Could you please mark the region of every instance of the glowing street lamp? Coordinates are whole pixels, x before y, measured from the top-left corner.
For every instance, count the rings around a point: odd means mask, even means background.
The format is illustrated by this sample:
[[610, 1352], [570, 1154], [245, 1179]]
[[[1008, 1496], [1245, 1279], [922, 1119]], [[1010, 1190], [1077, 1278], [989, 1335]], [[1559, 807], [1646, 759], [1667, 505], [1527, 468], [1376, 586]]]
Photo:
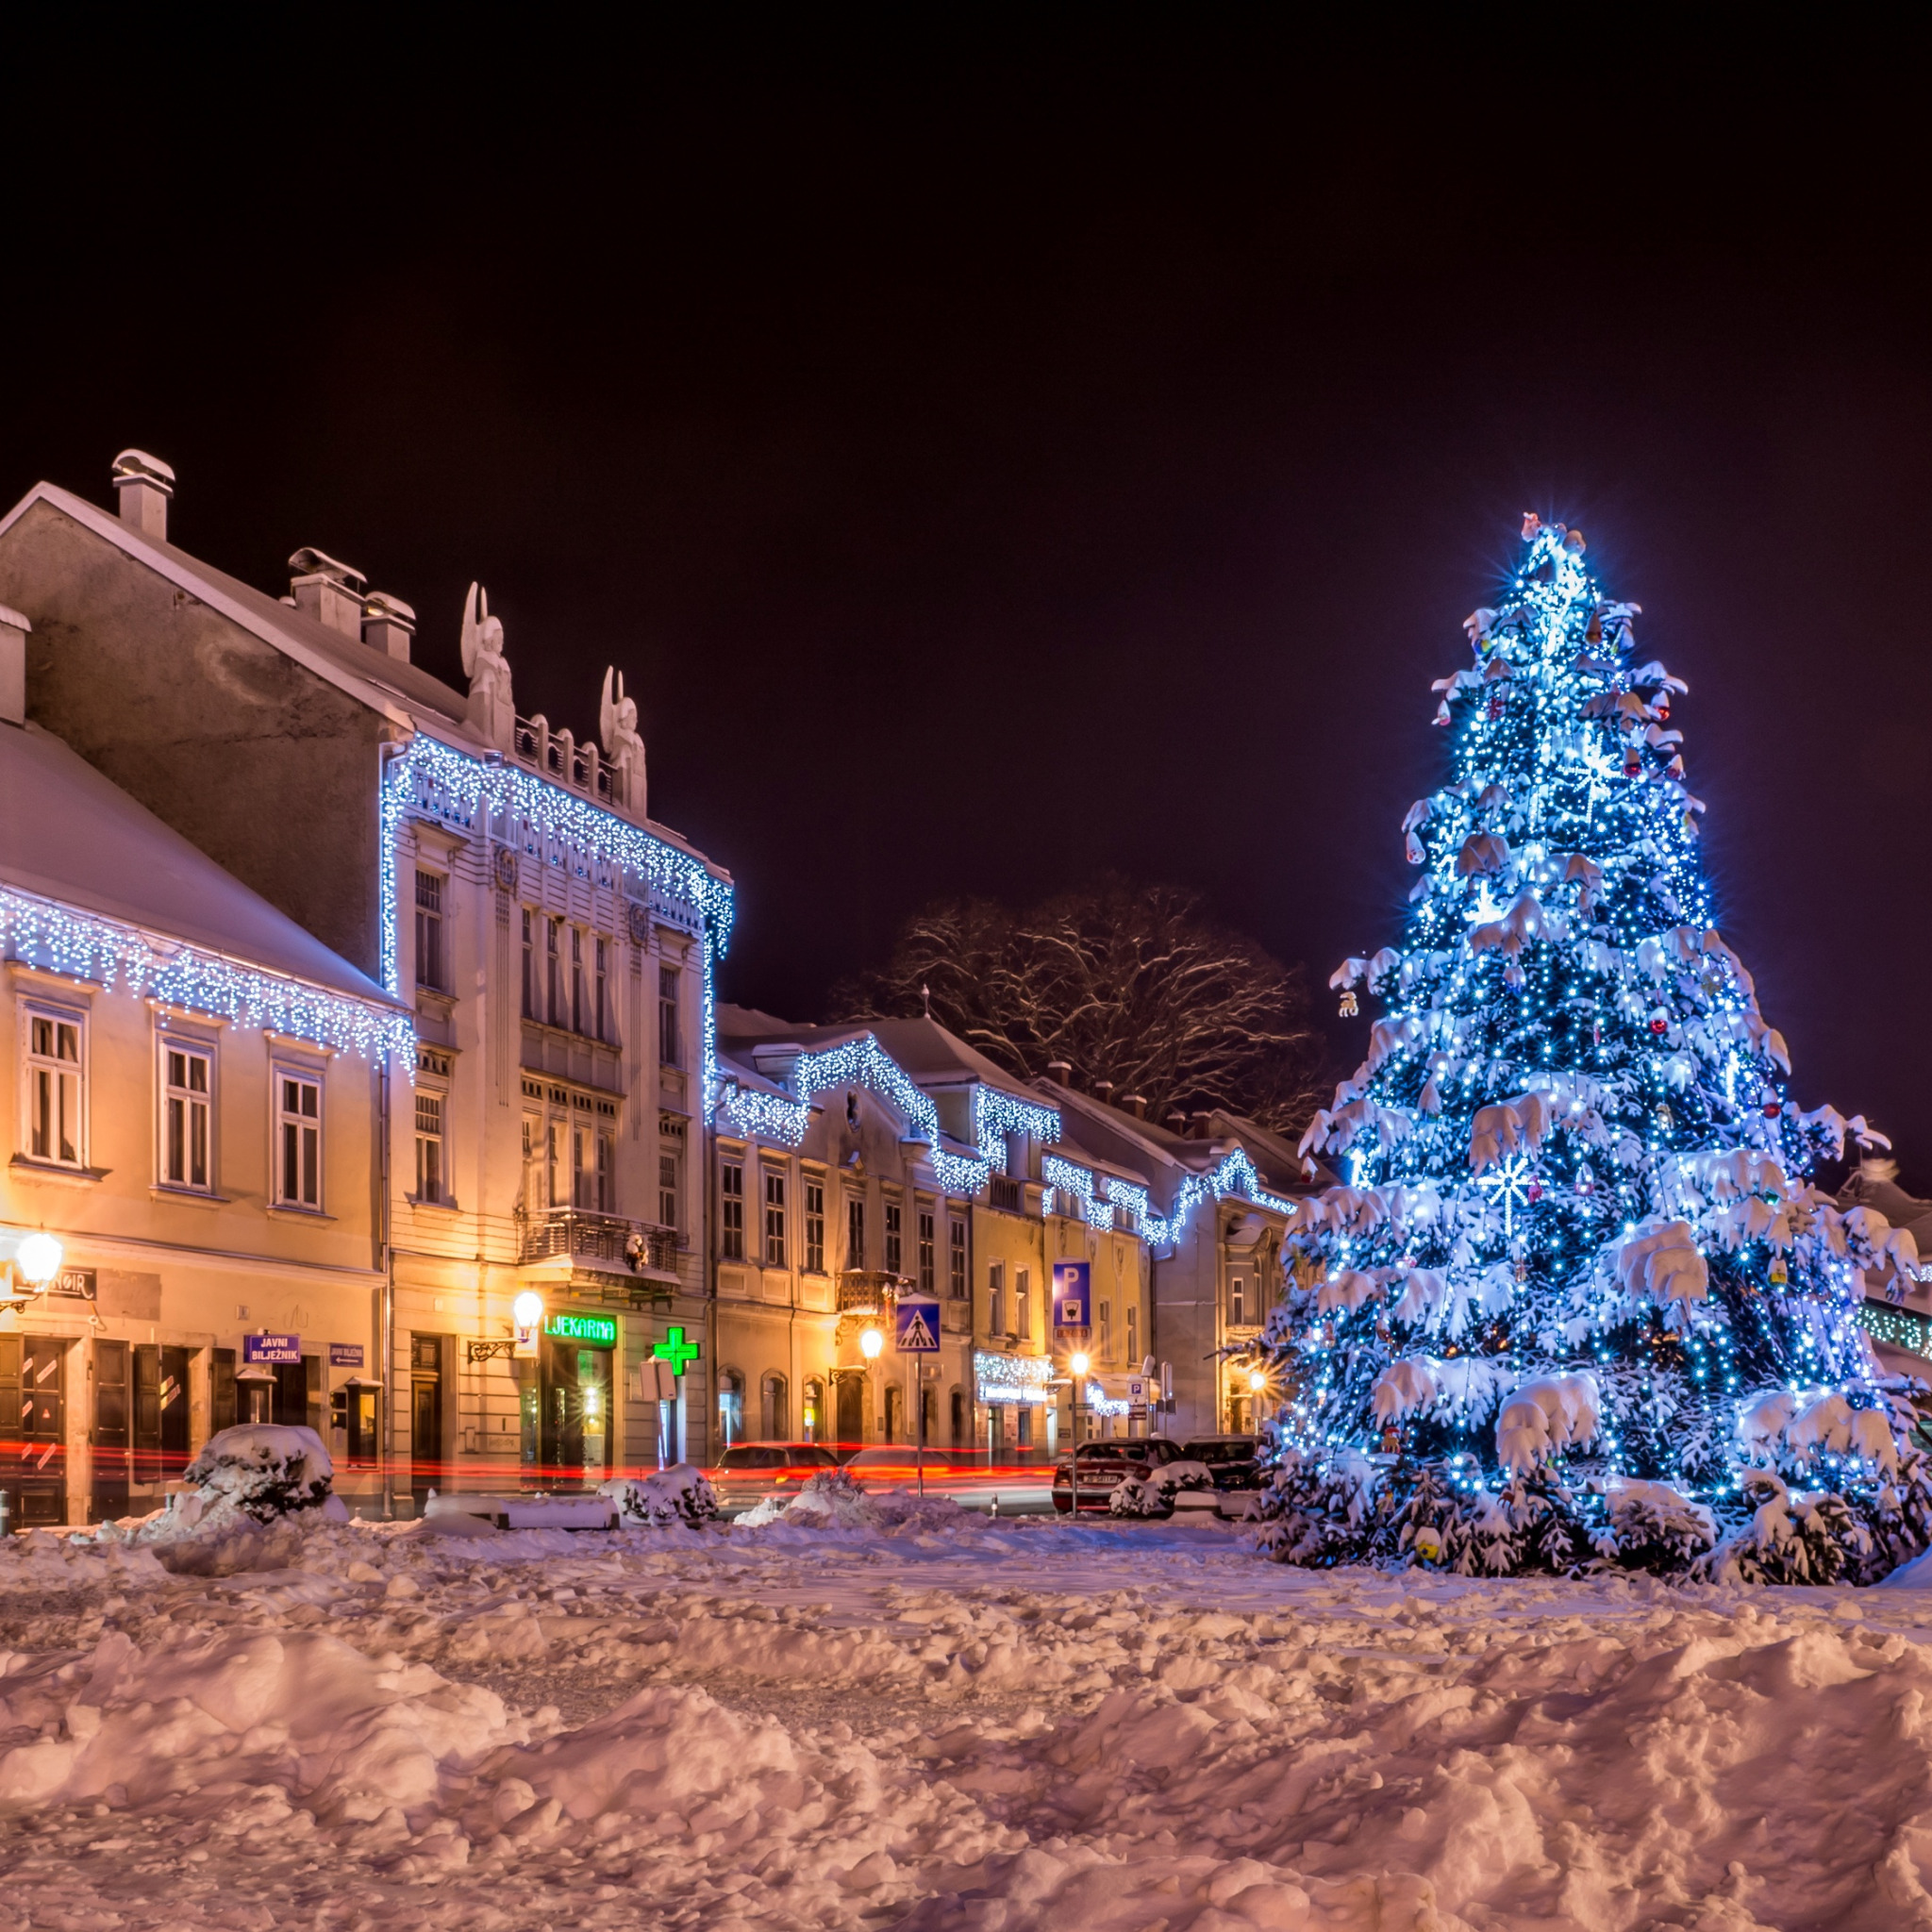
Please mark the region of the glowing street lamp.
[[1068, 1364], [1073, 1385], [1072, 1402], [1074, 1443], [1077, 1445], [1081, 1439], [1080, 1420], [1086, 1378], [1091, 1367], [1091, 1358], [1085, 1351], [1075, 1351], [1070, 1356]]
[[58, 1239], [42, 1230], [26, 1235], [18, 1244], [13, 1264], [15, 1274], [30, 1294], [37, 1295], [46, 1293], [59, 1274], [64, 1260], [64, 1250]]
[[868, 1326], [859, 1335], [859, 1344], [861, 1353], [869, 1362], [876, 1360], [884, 1348], [884, 1335], [876, 1326]]

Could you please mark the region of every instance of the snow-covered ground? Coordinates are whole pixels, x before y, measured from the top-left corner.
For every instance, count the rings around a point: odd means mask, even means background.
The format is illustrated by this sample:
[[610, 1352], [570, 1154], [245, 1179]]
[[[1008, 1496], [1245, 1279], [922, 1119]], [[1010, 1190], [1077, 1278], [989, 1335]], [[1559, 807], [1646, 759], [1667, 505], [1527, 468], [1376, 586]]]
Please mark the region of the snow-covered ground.
[[1226, 1528], [982, 1521], [933, 1503], [893, 1525], [462, 1534], [321, 1522], [275, 1532], [269, 1569], [213, 1577], [172, 1574], [148, 1548], [33, 1534], [0, 1549], [0, 1927], [452, 1927], [785, 1926], [1245, 1932], [1247, 1928], [1836, 1927], [1932, 1926], [1932, 1596], [1909, 1586], [1861, 1592], [1500, 1582], [1291, 1570], [1255, 1559]]

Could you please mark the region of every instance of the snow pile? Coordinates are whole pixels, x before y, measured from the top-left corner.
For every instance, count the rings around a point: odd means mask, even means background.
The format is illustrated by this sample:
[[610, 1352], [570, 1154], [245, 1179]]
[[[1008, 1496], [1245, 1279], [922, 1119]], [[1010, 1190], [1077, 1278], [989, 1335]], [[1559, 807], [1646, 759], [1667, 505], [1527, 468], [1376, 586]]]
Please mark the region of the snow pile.
[[758, 1529], [781, 1524], [791, 1529], [873, 1531], [888, 1537], [942, 1532], [974, 1534], [984, 1520], [945, 1494], [930, 1492], [922, 1497], [912, 1487], [868, 1490], [844, 1468], [816, 1473], [790, 1495], [771, 1495], [737, 1520], [735, 1529]]
[[602, 1483], [598, 1492], [615, 1502], [623, 1524], [662, 1528], [679, 1524], [697, 1529], [719, 1514], [715, 1491], [702, 1472], [694, 1466], [679, 1463], [641, 1477], [618, 1478]]
[[1208, 1466], [1196, 1460], [1179, 1459], [1152, 1469], [1145, 1477], [1126, 1476], [1109, 1492], [1108, 1508], [1114, 1516], [1143, 1519], [1173, 1514], [1178, 1492], [1212, 1491], [1212, 1474]]
[[175, 1648], [142, 1647], [116, 1631], [81, 1656], [7, 1656], [0, 1676], [0, 1811], [41, 1811], [52, 1806], [92, 1802], [219, 1811], [235, 1781], [284, 1790], [324, 1822], [376, 1819], [393, 1807], [417, 1807], [437, 1799], [446, 1769], [528, 1735], [488, 1690], [447, 1683], [432, 1670], [368, 1657], [320, 1632], [261, 1632], [225, 1636]]

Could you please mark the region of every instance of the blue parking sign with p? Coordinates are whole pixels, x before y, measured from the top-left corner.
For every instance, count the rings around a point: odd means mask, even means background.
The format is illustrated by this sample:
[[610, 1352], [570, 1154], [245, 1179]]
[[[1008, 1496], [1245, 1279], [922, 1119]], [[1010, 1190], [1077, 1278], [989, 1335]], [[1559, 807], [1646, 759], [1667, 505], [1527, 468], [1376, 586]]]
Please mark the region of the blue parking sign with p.
[[1056, 1329], [1085, 1329], [1091, 1325], [1091, 1265], [1088, 1261], [1056, 1261], [1052, 1273], [1053, 1303], [1053, 1323]]

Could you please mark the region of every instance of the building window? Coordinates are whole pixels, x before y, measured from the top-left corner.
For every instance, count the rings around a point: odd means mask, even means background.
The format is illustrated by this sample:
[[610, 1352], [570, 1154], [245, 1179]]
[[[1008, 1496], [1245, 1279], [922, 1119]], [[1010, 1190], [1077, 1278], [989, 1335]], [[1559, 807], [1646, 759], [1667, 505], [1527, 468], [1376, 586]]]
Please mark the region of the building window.
[[161, 1179], [166, 1185], [202, 1191], [211, 1188], [211, 1112], [212, 1055], [167, 1040], [163, 1044], [164, 1086]]
[[804, 1185], [805, 1253], [803, 1265], [806, 1273], [824, 1274], [825, 1267], [824, 1191], [822, 1183], [807, 1179]]
[[280, 1206], [320, 1210], [320, 1123], [322, 1091], [319, 1080], [284, 1072], [277, 1074], [277, 1199]]
[[607, 1131], [597, 1136], [596, 1205], [599, 1212], [615, 1213], [615, 1137]]
[[675, 1152], [660, 1152], [658, 1164], [659, 1174], [659, 1225], [674, 1229], [680, 1225], [679, 1208], [681, 1194], [679, 1184], [678, 1157]]
[[902, 1274], [902, 1211], [899, 1204], [888, 1202], [884, 1207], [884, 1266], [886, 1271], [895, 1275]]
[[573, 1207], [589, 1209], [594, 1206], [596, 1182], [596, 1165], [595, 1130], [589, 1122], [577, 1121], [572, 1125]]
[[595, 952], [594, 964], [595, 969], [594, 991], [595, 1000], [594, 1025], [595, 1037], [601, 1041], [608, 1041], [611, 1037], [608, 1024], [608, 949], [607, 940], [599, 935], [594, 941]]
[[551, 919], [546, 921], [546, 998], [544, 1018], [552, 1026], [564, 1024], [561, 941], [561, 921]]
[[816, 1378], [807, 1380], [804, 1386], [804, 1403], [801, 1419], [806, 1441], [814, 1442], [819, 1440], [824, 1422], [823, 1383]]
[[997, 1337], [1006, 1333], [1006, 1278], [1004, 1262], [990, 1263], [989, 1274], [989, 1332]]
[[1138, 1339], [1138, 1309], [1130, 1304], [1125, 1312], [1126, 1350], [1129, 1366], [1136, 1369], [1140, 1366], [1141, 1360]]
[[563, 1184], [563, 1139], [565, 1130], [562, 1123], [552, 1120], [545, 1123], [544, 1158], [544, 1186], [546, 1202], [553, 1207], [564, 1205], [569, 1199]]
[[1228, 1301], [1230, 1324], [1235, 1325], [1244, 1325], [1246, 1318], [1244, 1279], [1241, 1276], [1235, 1276], [1230, 1279]]
[[1098, 1354], [1101, 1359], [1110, 1361], [1113, 1357], [1111, 1336], [1111, 1303], [1104, 1300], [1097, 1305], [1098, 1322]]
[[25, 1138], [30, 1158], [77, 1168], [83, 1163], [84, 1022], [79, 1016], [27, 1012], [26, 1096], [27, 1128]]
[[936, 1293], [936, 1264], [934, 1214], [921, 1209], [917, 1216], [918, 1241], [918, 1282], [921, 1292], [929, 1295]]
[[521, 1014], [524, 1019], [536, 1019], [537, 972], [532, 912], [527, 907], [521, 911], [522, 939]]
[[419, 1087], [415, 1095], [416, 1163], [416, 1198], [422, 1202], [440, 1203], [445, 1199], [443, 1128], [443, 1095]]
[[1015, 1272], [1014, 1306], [1015, 1311], [1014, 1331], [1022, 1341], [1031, 1341], [1030, 1272], [1023, 1267]]
[[865, 1205], [863, 1199], [854, 1196], [847, 1199], [847, 1235], [845, 1265], [848, 1270], [863, 1270], [866, 1265], [865, 1224]]
[[415, 876], [416, 981], [419, 986], [444, 991], [448, 987], [445, 973], [443, 907], [444, 879], [439, 874], [418, 871]]
[[525, 1177], [525, 1202], [526, 1212], [540, 1211], [549, 1205], [544, 1190], [543, 1145], [543, 1124], [541, 1116], [526, 1113], [522, 1117], [521, 1148]]
[[949, 1252], [949, 1291], [952, 1298], [964, 1301], [968, 1297], [967, 1271], [966, 1230], [963, 1222], [953, 1219], [950, 1223]]
[[682, 1064], [680, 1050], [681, 1032], [678, 1014], [679, 971], [676, 967], [660, 967], [658, 974], [658, 1010], [659, 1031], [658, 1056], [661, 1066], [675, 1068]]
[[764, 1204], [764, 1262], [767, 1267], [782, 1268], [786, 1265], [785, 1179], [784, 1174], [767, 1171], [763, 1177]]
[[721, 1256], [727, 1259], [742, 1259], [744, 1255], [744, 1233], [743, 1168], [741, 1162], [727, 1160], [721, 1164]]

